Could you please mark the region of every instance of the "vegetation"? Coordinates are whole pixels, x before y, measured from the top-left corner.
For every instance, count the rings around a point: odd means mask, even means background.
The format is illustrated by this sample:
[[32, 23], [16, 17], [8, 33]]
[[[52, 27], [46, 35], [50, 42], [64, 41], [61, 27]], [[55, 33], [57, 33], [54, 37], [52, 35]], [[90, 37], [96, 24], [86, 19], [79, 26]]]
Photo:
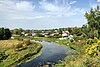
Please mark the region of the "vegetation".
[[6, 40], [11, 38], [11, 31], [7, 28], [0, 28], [0, 40]]
[[[99, 31], [100, 27], [100, 6], [97, 6], [97, 8], [93, 9], [90, 10], [90, 12], [86, 12], [85, 16], [88, 22], [86, 26], [85, 24], [82, 28], [83, 33], [81, 38], [77, 35], [78, 36], [76, 37], [81, 39], [77, 39], [80, 41], [75, 40], [74, 44], [78, 47], [75, 48], [79, 48], [77, 49], [79, 50], [75, 49], [78, 53], [79, 55], [73, 60], [69, 59], [71, 60], [69, 61], [63, 61], [60, 63], [53, 66], [58, 67], [64, 67], [62, 66], [67, 67], [99, 67], [100, 65], [100, 60], [99, 62], [100, 58], [100, 39], [97, 38], [100, 38], [100, 29]], [[85, 40], [83, 44], [82, 41], [84, 40]], [[70, 45], [72, 45], [71, 43]], [[83, 39], [84, 38], [86, 39]], [[80, 50], [82, 51], [79, 51]], [[84, 52], [85, 51], [87, 52]], [[65, 58], [67, 60], [68, 58], [67, 59]]]
[[[83, 25], [84, 26], [77, 28], [79, 27], [67, 28], [61, 28], [57, 29], [49, 30], [38, 30], [34, 32], [39, 33], [43, 33], [43, 31], [46, 32], [52, 33], [51, 32], [55, 33], [55, 30], [60, 34], [56, 37], [55, 36], [51, 37], [52, 36], [48, 37], [38, 36], [36, 38], [36, 36], [32, 39], [38, 40], [42, 40], [51, 41], [59, 44], [63, 44], [67, 46], [71, 46], [69, 47], [71, 48], [77, 52], [77, 55], [69, 55], [63, 60], [65, 61], [60, 61], [59, 63], [54, 65], [54, 67], [100, 67], [100, 6], [97, 6], [97, 7], [93, 9], [92, 7], [90, 11], [85, 13], [85, 16], [87, 20], [87, 24]], [[62, 31], [69, 31], [71, 36], [72, 35], [73, 35], [73, 39], [70, 39], [60, 40], [58, 39], [62, 36], [60, 36], [62, 33]]]
[[[99, 41], [96, 37], [95, 39], [92, 39], [92, 41], [90, 41], [87, 48], [86, 49], [86, 54], [90, 55], [91, 56], [98, 56], [99, 55], [100, 47], [100, 39]], [[88, 41], [87, 40], [87, 42], [88, 42]]]
[[[87, 12], [85, 14], [86, 19], [87, 19], [88, 23], [87, 23], [88, 24], [88, 28], [89, 28], [90, 32], [93, 32], [96, 37], [100, 37], [100, 30], [99, 29], [100, 29], [100, 6], [97, 6], [95, 9], [91, 8], [90, 12]], [[94, 32], [93, 31], [94, 31]]]
[[41, 44], [33, 42], [30, 42], [29, 44], [29, 40], [26, 40], [26, 42], [15, 40], [0, 40], [0, 67], [7, 67], [14, 66], [21, 63], [25, 62], [33, 58], [37, 55], [39, 55], [37, 53], [39, 52], [42, 47]]

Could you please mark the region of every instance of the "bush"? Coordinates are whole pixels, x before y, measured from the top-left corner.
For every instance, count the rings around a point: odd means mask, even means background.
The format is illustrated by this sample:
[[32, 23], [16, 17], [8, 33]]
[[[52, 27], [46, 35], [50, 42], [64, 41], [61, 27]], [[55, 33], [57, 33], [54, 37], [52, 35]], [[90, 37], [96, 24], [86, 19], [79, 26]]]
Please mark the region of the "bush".
[[100, 50], [100, 42], [96, 42], [98, 43], [93, 43], [93, 44], [88, 46], [86, 50], [86, 54], [92, 56], [97, 56], [99, 54]]
[[95, 36], [94, 39], [91, 39], [91, 38], [87, 40], [87, 42], [86, 43], [90, 45], [94, 44], [92, 43], [97, 43], [98, 41], [98, 40]]
[[24, 42], [24, 44], [29, 45], [30, 43], [30, 39], [25, 39]]
[[0, 52], [0, 63], [4, 58], [5, 60], [6, 56], [4, 52]]
[[82, 33], [81, 37], [82, 35], [82, 38], [88, 38], [86, 34], [84, 33]]
[[89, 57], [91, 58], [86, 58], [88, 59], [83, 62], [87, 67], [99, 67], [100, 65], [100, 58], [99, 57], [93, 58], [95, 57]]
[[27, 44], [23, 44], [23, 47], [27, 47]]
[[21, 48], [23, 46], [23, 42], [20, 42], [16, 44], [15, 47], [16, 48]]
[[11, 31], [7, 28], [0, 28], [0, 40], [6, 40], [11, 38]]
[[82, 38], [83, 37], [79, 36], [74, 35], [73, 38], [75, 41], [82, 40]]
[[93, 40], [94, 39], [89, 38], [86, 43], [90, 45], [94, 43]]

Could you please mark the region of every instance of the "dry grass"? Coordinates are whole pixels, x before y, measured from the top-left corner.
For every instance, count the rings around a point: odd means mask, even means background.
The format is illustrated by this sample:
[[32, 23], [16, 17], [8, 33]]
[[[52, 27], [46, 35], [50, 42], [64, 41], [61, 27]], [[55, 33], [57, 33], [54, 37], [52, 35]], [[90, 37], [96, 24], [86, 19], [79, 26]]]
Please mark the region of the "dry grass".
[[0, 48], [11, 48], [15, 46], [16, 44], [21, 42], [22, 41], [14, 40], [0, 40]]

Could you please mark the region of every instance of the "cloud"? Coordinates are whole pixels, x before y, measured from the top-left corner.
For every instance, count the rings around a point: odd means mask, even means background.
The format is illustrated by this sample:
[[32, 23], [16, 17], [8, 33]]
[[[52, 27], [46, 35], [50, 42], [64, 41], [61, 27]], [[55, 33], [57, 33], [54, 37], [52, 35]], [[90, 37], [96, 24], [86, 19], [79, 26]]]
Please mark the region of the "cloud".
[[42, 1], [44, 2], [40, 2], [41, 8], [42, 8], [47, 11], [54, 11], [52, 12], [56, 11], [59, 11], [61, 9], [59, 7], [51, 3], [46, 2]]
[[44, 16], [39, 16], [41, 15], [37, 16], [22, 16], [16, 15], [12, 15], [10, 18], [13, 20], [31, 20], [38, 19], [47, 18]]
[[97, 2], [100, 2], [100, 0], [97, 0]]
[[30, 19], [29, 20], [31, 19], [44, 18], [40, 15], [36, 15], [34, 11], [35, 7], [36, 6], [31, 3], [32, 2], [24, 1], [18, 1], [20, 2], [13, 1], [9, 1], [11, 0], [5, 1], [6, 0], [2, 1], [4, 0], [0, 1], [0, 15], [2, 16], [1, 19], [4, 20], [22, 20], [20, 19], [24, 20], [22, 19], [26, 20]]
[[32, 10], [36, 7], [32, 5], [32, 3], [26, 1], [22, 1], [17, 3], [16, 4], [16, 8], [19, 10], [27, 11]]
[[[61, 17], [61, 16], [68, 16], [69, 17], [69, 16], [72, 16], [75, 15], [79, 13], [83, 14], [84, 13], [84, 9], [81, 8], [74, 8], [71, 5], [76, 3], [76, 1], [61, 0], [65, 3], [62, 3], [62, 4], [57, 4], [58, 2], [60, 2], [59, 0], [55, 0], [54, 3], [51, 3], [46, 1], [40, 1], [40, 8], [41, 8], [46, 11], [46, 14], [48, 14], [48, 15], [57, 16], [57, 17]], [[82, 12], [83, 12], [83, 13]]]
[[71, 1], [70, 4], [74, 4], [78, 1]]
[[[76, 15], [80, 13], [82, 14], [84, 11], [84, 9], [78, 8], [73, 8], [71, 4], [73, 4], [77, 2], [75, 1], [71, 1], [71, 2], [67, 0], [65, 0], [61, 1], [63, 0], [56, 0], [53, 2], [48, 2], [48, 0], [45, 0], [39, 1], [39, 5], [37, 5], [37, 6], [32, 3], [33, 2], [27, 1], [23, 1], [9, 0], [0, 0], [0, 16], [3, 16], [0, 18], [2, 21], [7, 20], [5, 21], [9, 20], [14, 21], [18, 21], [18, 23], [21, 19], [24, 23], [25, 22], [28, 20], [29, 21], [30, 19], [30, 21], [39, 19], [52, 18], [57, 17], [61, 17], [65, 16], [68, 17]], [[38, 9], [38, 11], [34, 11], [37, 9]], [[62, 1], [61, 5], [60, 3], [60, 1], [61, 2]], [[36, 7], [39, 6], [39, 8]]]

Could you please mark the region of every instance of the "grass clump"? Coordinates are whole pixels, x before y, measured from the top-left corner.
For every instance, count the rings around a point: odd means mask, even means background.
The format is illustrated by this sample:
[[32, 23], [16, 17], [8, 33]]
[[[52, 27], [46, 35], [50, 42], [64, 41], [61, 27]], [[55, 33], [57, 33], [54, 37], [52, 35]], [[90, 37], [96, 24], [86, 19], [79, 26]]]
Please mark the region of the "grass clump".
[[19, 48], [23, 47], [23, 42], [19, 42], [15, 44], [15, 48]]

